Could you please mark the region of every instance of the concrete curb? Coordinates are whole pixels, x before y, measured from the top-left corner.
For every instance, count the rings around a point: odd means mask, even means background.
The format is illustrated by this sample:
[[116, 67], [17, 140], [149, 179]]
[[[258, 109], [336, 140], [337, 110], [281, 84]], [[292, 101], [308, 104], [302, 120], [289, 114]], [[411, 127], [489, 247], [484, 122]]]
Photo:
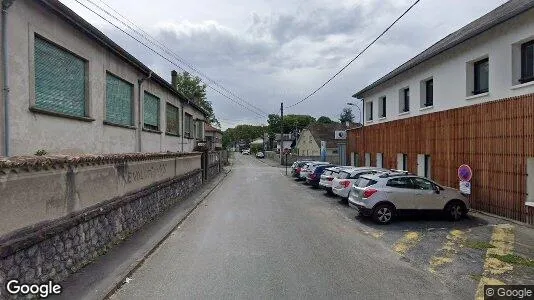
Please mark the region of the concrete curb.
[[468, 211], [480, 214], [486, 216], [498, 219], [521, 226], [526, 228], [533, 229], [534, 229], [534, 225], [530, 225], [530, 224], [515, 220], [504, 217], [486, 212], [473, 209], [471, 209]]
[[187, 212], [157, 243], [141, 258], [131, 265], [126, 275], [118, 277], [116, 281], [113, 288], [109, 290], [103, 299], [108, 299], [125, 283], [126, 279], [132, 275], [137, 269], [141, 267], [148, 257], [150, 257], [177, 228], [183, 223], [210, 194], [214, 190], [221, 184], [231, 171], [230, 167], [226, 172], [223, 167], [223, 173], [219, 174], [223, 177], [218, 178], [219, 180], [212, 186], [198, 196], [196, 204], [190, 209]]

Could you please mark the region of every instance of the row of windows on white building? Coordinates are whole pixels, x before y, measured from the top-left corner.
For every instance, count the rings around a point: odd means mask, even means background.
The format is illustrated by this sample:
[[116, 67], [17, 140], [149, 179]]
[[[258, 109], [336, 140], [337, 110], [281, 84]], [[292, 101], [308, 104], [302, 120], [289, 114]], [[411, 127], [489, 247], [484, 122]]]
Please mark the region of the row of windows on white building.
[[[468, 62], [467, 73], [467, 95], [471, 96], [483, 94], [489, 92], [489, 57], [485, 57], [473, 62]], [[516, 80], [521, 84], [534, 81], [534, 39], [533, 40], [520, 44], [520, 66], [521, 64], [520, 77]], [[426, 78], [420, 82], [420, 108], [431, 108], [434, 104], [434, 82], [433, 78]], [[410, 112], [410, 87], [406, 87], [399, 90], [399, 99], [398, 114], [402, 115]], [[386, 96], [381, 96], [378, 102], [378, 119], [385, 118], [386, 116], [387, 101]], [[372, 121], [374, 114], [372, 101], [365, 102], [366, 121]]]

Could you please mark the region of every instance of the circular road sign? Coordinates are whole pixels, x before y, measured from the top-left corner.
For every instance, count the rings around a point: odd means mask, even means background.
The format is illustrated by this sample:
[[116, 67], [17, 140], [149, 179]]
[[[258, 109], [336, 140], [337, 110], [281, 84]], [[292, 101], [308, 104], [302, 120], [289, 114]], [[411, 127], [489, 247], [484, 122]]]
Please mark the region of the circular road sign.
[[462, 164], [458, 169], [458, 176], [461, 181], [470, 181], [472, 177], [472, 170], [468, 165], [464, 164]]

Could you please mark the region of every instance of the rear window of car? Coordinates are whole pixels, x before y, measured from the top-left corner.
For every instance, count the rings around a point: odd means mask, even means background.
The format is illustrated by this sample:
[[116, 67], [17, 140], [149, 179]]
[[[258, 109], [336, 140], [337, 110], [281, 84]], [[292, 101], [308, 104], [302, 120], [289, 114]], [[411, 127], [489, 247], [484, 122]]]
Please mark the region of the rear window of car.
[[333, 172], [329, 170], [325, 170], [323, 173], [323, 175], [331, 175], [332, 173]]
[[359, 177], [354, 184], [356, 186], [362, 188], [367, 187], [373, 185], [377, 183], [377, 181], [363, 177]]
[[350, 173], [344, 172], [343, 171], [339, 173], [339, 177], [337, 178], [342, 179], [346, 179], [350, 177]]

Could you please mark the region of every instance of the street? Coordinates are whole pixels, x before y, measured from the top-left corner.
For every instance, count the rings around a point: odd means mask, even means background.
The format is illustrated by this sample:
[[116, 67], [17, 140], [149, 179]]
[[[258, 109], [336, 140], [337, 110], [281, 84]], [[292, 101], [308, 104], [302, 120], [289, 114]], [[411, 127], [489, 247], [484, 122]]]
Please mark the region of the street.
[[[115, 299], [252, 298], [352, 298], [379, 299], [387, 298], [406, 299], [473, 299], [481, 280], [487, 272], [484, 261], [485, 250], [463, 247], [464, 243], [472, 238], [490, 240], [494, 224], [478, 217], [472, 217], [457, 224], [431, 217], [420, 220], [402, 220], [388, 226], [379, 226], [366, 219], [356, 218], [356, 211], [340, 203], [338, 198], [324, 196], [323, 192], [298, 183], [284, 175], [284, 169], [272, 166], [251, 156], [236, 154], [230, 175], [210, 195], [143, 264], [111, 298]], [[517, 283], [532, 283], [532, 268], [518, 267]], [[525, 242], [527, 252], [532, 250]]]

